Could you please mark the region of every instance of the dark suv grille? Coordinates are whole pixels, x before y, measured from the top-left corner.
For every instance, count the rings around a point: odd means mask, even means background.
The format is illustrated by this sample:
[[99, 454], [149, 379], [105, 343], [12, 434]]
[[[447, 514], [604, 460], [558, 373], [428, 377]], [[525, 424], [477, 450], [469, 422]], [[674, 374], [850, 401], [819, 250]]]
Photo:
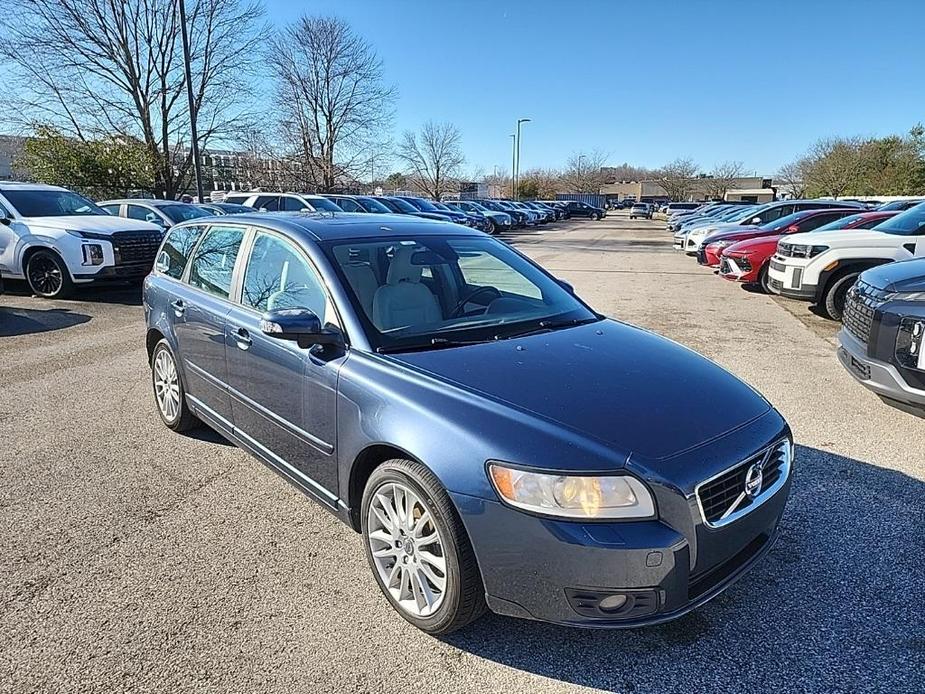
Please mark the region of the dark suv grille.
[[890, 293], [876, 288], [859, 279], [852, 288], [848, 291], [843, 316], [843, 323], [848, 332], [866, 345], [869, 340], [871, 327], [876, 310], [890, 298]]
[[[788, 472], [789, 462], [787, 461], [789, 442], [783, 441], [771, 448], [764, 450], [716, 478], [700, 486], [697, 491], [698, 500], [705, 520], [710, 524], [717, 524], [733, 506], [736, 512], [747, 509], [761, 500], [764, 494]], [[746, 481], [749, 471], [753, 466], [762, 462], [762, 483], [753, 497], [739, 498], [745, 493]]]
[[164, 235], [157, 231], [124, 231], [113, 233], [112, 241], [116, 265], [135, 264], [146, 264], [153, 265], [157, 251]]

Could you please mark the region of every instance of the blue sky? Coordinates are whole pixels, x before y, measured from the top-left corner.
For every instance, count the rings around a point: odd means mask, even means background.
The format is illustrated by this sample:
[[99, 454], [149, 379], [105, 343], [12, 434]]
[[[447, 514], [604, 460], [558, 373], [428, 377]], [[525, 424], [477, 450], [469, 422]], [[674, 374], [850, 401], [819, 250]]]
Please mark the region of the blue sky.
[[461, 130], [469, 169], [510, 168], [510, 134], [518, 117], [532, 118], [523, 130], [521, 171], [537, 166], [561, 166], [572, 152], [601, 149], [611, 164], [629, 163], [654, 167], [687, 155], [707, 169], [724, 160], [741, 160], [749, 171], [767, 174], [804, 151], [817, 138], [835, 135], [878, 135], [904, 132], [925, 117], [925, 0], [802, 0], [712, 0], [611, 1], [429, 0], [266, 0], [270, 21], [279, 25], [303, 13], [339, 15], [372, 44], [384, 62], [386, 79], [399, 88], [395, 132], [416, 128], [429, 119], [453, 121]]

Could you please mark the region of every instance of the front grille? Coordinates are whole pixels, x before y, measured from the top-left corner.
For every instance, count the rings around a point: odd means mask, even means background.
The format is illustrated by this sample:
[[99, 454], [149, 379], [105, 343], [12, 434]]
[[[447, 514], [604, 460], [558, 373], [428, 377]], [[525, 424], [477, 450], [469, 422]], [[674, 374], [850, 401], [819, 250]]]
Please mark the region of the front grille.
[[779, 280], [773, 278], [769, 278], [769, 285], [771, 289], [780, 292], [783, 288], [783, 283]]
[[113, 233], [112, 242], [116, 265], [135, 264], [147, 264], [153, 266], [155, 257], [164, 235], [158, 231], [124, 231]]
[[[789, 470], [789, 441], [782, 441], [768, 449], [762, 451], [729, 470], [699, 486], [696, 492], [704, 520], [710, 525], [720, 525], [733, 514], [744, 512], [764, 500], [773, 490], [774, 485], [785, 477]], [[746, 494], [746, 482], [749, 478], [750, 470], [754, 481], [756, 468], [761, 470], [761, 482], [757, 489], [753, 490], [752, 495]]]
[[872, 323], [877, 309], [890, 298], [890, 293], [876, 288], [859, 279], [848, 292], [843, 313], [843, 325], [853, 336], [866, 345], [869, 340]]

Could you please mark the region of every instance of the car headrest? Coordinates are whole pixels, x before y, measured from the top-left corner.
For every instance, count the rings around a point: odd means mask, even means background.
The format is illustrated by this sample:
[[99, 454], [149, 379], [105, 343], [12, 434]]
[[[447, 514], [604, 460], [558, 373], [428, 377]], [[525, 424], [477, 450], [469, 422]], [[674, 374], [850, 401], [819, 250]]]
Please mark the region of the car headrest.
[[412, 264], [412, 256], [416, 249], [410, 246], [401, 246], [396, 251], [389, 266], [387, 277], [387, 283], [390, 285], [396, 285], [402, 282], [411, 282], [415, 283], [420, 281], [423, 270], [422, 266]]

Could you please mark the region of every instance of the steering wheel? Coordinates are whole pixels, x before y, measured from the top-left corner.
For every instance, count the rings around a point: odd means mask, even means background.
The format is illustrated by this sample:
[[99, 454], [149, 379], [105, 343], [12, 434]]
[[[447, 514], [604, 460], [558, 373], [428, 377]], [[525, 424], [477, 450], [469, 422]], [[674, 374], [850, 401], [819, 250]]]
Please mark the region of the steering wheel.
[[494, 299], [501, 298], [501, 294], [499, 290], [492, 286], [481, 286], [472, 291], [460, 300], [451, 312], [449, 318], [456, 318], [460, 316], [464, 307], [469, 303], [477, 296], [484, 293], [491, 293]]

